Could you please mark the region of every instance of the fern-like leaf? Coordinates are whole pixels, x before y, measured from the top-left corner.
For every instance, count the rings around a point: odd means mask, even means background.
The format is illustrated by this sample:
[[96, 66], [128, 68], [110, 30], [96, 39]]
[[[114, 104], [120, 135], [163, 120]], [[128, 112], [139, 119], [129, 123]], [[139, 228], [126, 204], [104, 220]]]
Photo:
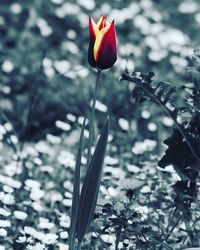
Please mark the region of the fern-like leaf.
[[155, 102], [162, 107], [167, 114], [174, 122], [177, 128], [186, 142], [192, 154], [198, 162], [200, 162], [199, 151], [193, 144], [191, 139], [191, 135], [183, 125], [177, 122], [177, 114], [179, 113], [179, 109], [174, 102], [172, 97], [175, 92], [176, 88], [172, 86], [167, 82], [161, 82], [156, 85], [153, 82], [153, 78], [154, 74], [150, 72], [150, 73], [146, 74], [138, 73], [128, 74], [130, 73], [123, 73], [121, 77], [121, 80], [126, 80], [132, 82], [142, 89], [143, 92], [148, 96]]

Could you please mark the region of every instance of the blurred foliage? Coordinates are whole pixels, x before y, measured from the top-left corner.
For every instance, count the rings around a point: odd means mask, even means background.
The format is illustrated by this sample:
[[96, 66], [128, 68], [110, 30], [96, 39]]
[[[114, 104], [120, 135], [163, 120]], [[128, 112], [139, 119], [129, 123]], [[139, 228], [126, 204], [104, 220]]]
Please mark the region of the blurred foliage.
[[[155, 76], [152, 83], [164, 82], [173, 88], [173, 99], [179, 108], [181, 123], [195, 142], [199, 145], [200, 118], [199, 85], [199, 52], [193, 53], [199, 42], [200, 4], [198, 0], [176, 0], [172, 1], [150, 0], [115, 0], [109, 1], [79, 0], [75, 1], [55, 0], [42, 1], [38, 0], [27, 1], [23, 0], [18, 1], [0, 0], [0, 147], [1, 151], [0, 162], [0, 225], [1, 249], [67, 249], [73, 179], [78, 140], [84, 115], [88, 112], [94, 89], [95, 71], [89, 67], [87, 60], [88, 36], [88, 14], [96, 21], [101, 14], [107, 15], [110, 20], [115, 19], [118, 41], [118, 60], [111, 70], [103, 72], [96, 110], [97, 123], [95, 131], [102, 127], [105, 116], [109, 114], [111, 118], [111, 130], [105, 164], [98, 206], [90, 232], [85, 240], [83, 249], [109, 249], [168, 249], [176, 249], [200, 245], [200, 207], [198, 165], [184, 139], [177, 130], [172, 129], [175, 125], [173, 119], [167, 116], [158, 104], [151, 101], [141, 88], [128, 81], [119, 81], [120, 75], [124, 72], [138, 76], [139, 72], [154, 72]], [[184, 149], [188, 157], [186, 162], [182, 162], [180, 149]], [[82, 158], [82, 178], [85, 171], [86, 151]], [[160, 159], [162, 163], [162, 168], [157, 166]], [[197, 64], [192, 59], [192, 54]], [[173, 140], [177, 136], [179, 140]]]

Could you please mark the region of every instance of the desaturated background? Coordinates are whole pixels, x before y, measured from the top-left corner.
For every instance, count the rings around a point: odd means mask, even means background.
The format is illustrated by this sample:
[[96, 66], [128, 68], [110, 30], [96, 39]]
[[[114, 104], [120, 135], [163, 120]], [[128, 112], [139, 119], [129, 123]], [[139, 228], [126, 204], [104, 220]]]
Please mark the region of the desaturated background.
[[[109, 20], [115, 20], [118, 43], [118, 61], [112, 69], [104, 73], [100, 97], [101, 103], [99, 109], [104, 112], [108, 110], [109, 114], [118, 120], [120, 118], [131, 118], [135, 116], [134, 107], [130, 107], [127, 103], [127, 84], [119, 82], [120, 75], [126, 68], [130, 71], [140, 71], [146, 73], [150, 71], [155, 72], [157, 81], [170, 81], [178, 87], [186, 76], [185, 68], [191, 65], [190, 57], [199, 42], [200, 10], [200, 1], [190, 0], [157, 1], [149, 0], [134, 1], [124, 0], [109, 1], [79, 0], [75, 1], [53, 0], [14, 1], [0, 0], [0, 7], [0, 104], [1, 110], [7, 115], [14, 125], [20, 137], [26, 140], [37, 140], [44, 137], [48, 132], [56, 134], [61, 132], [55, 125], [56, 120], [65, 120], [67, 112], [77, 116], [84, 115], [88, 108], [88, 102], [91, 98], [94, 85], [94, 72], [87, 63], [88, 33], [88, 15], [97, 21], [101, 14], [107, 15]], [[25, 134], [24, 127], [28, 127]], [[106, 104], [107, 108], [101, 105]]]
[[[79, 0], [70, 1], [60, 0], [22, 0], [16, 1], [0, 0], [0, 163], [0, 222], [1, 250], [20, 249], [67, 249], [66, 244], [68, 237], [69, 218], [72, 195], [72, 182], [74, 175], [74, 169], [81, 126], [85, 114], [89, 109], [93, 93], [96, 72], [87, 63], [87, 52], [89, 39], [88, 26], [88, 15], [97, 21], [101, 14], [107, 15], [109, 20], [115, 20], [118, 43], [118, 60], [112, 68], [102, 73], [100, 90], [98, 94], [96, 110], [96, 127], [101, 128], [107, 114], [111, 117], [111, 126], [100, 195], [104, 202], [119, 195], [118, 209], [122, 207], [123, 199], [127, 199], [126, 192], [133, 187], [133, 178], [144, 180], [146, 184], [141, 190], [142, 199], [147, 200], [152, 187], [158, 188], [152, 195], [156, 205], [160, 206], [160, 197], [165, 196], [171, 202], [172, 185], [178, 178], [172, 167], [167, 173], [159, 172], [156, 166], [164, 151], [163, 142], [172, 132], [173, 122], [162, 110], [159, 106], [151, 102], [136, 102], [130, 91], [135, 86], [119, 79], [124, 70], [147, 73], [154, 71], [156, 81], [166, 81], [177, 87], [174, 100], [181, 105], [184, 99], [184, 95], [181, 85], [191, 78], [185, 68], [194, 65], [191, 57], [195, 48], [199, 46], [200, 14], [200, 0], [175, 0], [171, 1], [159, 0], [113, 0], [109, 1]], [[150, 223], [154, 221], [155, 209], [150, 209], [147, 205], [143, 207], [136, 202], [137, 208]], [[108, 235], [102, 235], [101, 242], [108, 243]], [[87, 158], [83, 157], [82, 162], [84, 171]], [[86, 248], [92, 244], [88, 240]], [[84, 138], [88, 137], [87, 129]], [[109, 237], [113, 244], [114, 238]], [[162, 204], [166, 208], [165, 200]]]

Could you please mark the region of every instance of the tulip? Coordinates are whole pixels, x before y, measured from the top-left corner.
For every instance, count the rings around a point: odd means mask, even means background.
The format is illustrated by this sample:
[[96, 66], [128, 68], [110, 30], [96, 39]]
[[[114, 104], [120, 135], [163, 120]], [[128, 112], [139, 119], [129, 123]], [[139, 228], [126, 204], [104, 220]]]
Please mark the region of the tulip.
[[90, 16], [89, 18], [89, 22], [90, 42], [88, 52], [88, 58], [89, 64], [93, 67], [97, 68], [100, 70], [111, 68], [116, 61], [117, 59], [117, 54], [116, 35], [114, 21], [114, 20], [110, 23], [105, 16], [101, 16], [96, 24]]

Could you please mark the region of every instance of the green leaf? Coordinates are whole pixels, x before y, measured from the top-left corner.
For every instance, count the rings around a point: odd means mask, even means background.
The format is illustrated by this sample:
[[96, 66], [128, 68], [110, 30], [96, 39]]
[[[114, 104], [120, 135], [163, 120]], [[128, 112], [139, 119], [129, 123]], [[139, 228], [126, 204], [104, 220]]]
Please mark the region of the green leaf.
[[69, 250], [73, 250], [74, 248], [75, 239], [76, 227], [77, 216], [78, 206], [80, 191], [80, 172], [81, 160], [83, 145], [83, 139], [85, 126], [86, 120], [86, 116], [85, 116], [81, 132], [79, 145], [77, 157], [76, 161], [75, 172], [74, 180], [73, 185], [72, 208], [71, 206], [71, 217], [69, 233]]
[[109, 129], [109, 118], [107, 118], [103, 128], [94, 153], [85, 177], [83, 184], [79, 201], [78, 211], [77, 218], [77, 235], [79, 243], [83, 240], [84, 236], [87, 232], [94, 215], [100, 184], [104, 160], [107, 144]]

